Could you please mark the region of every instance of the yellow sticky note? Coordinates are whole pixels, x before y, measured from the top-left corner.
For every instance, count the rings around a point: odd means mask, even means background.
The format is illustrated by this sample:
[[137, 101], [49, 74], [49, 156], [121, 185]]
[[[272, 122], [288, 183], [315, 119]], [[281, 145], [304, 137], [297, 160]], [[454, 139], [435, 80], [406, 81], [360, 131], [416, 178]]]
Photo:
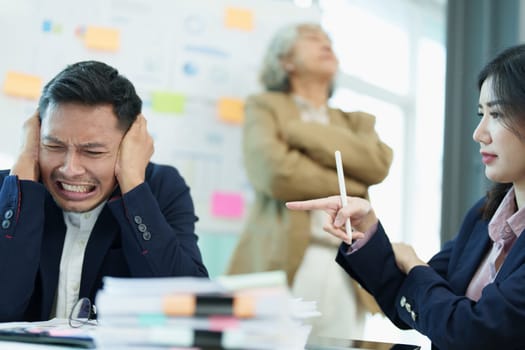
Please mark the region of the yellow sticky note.
[[218, 115], [220, 120], [231, 123], [242, 123], [244, 118], [244, 104], [241, 99], [231, 98], [220, 98], [218, 102]]
[[120, 44], [120, 33], [119, 29], [102, 27], [88, 26], [84, 34], [84, 43], [87, 48], [91, 49], [107, 51], [118, 51]]
[[3, 90], [5, 94], [13, 96], [26, 98], [33, 99], [38, 99], [41, 93], [43, 82], [40, 77], [23, 73], [12, 71], [8, 71], [6, 75], [5, 80], [3, 86]]
[[225, 15], [225, 28], [238, 29], [245, 31], [252, 31], [254, 27], [254, 16], [253, 11], [246, 9], [230, 7], [226, 8]]
[[164, 91], [158, 91], [152, 93], [152, 109], [157, 112], [168, 113], [173, 113], [180, 114], [184, 112], [184, 107], [186, 98], [184, 95], [176, 93]]

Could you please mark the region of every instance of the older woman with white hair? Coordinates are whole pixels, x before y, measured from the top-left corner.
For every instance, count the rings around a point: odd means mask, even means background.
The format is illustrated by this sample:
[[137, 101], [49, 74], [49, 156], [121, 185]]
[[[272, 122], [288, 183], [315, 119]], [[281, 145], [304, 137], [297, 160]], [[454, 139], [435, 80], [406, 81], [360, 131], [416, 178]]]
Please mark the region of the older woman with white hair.
[[245, 121], [243, 129], [243, 149], [246, 172], [256, 194], [245, 228], [230, 262], [228, 273], [233, 274], [284, 269], [295, 296], [316, 301], [323, 316], [313, 319], [313, 335], [345, 338], [362, 336], [365, 311], [378, 311], [377, 305], [365, 291], [355, 284], [333, 260], [340, 242], [322, 231], [327, 215], [321, 211], [302, 212], [286, 210], [285, 201], [327, 196], [339, 190], [334, 155], [336, 149], [342, 153], [347, 193], [367, 199], [369, 186], [379, 183], [387, 176], [392, 160], [392, 150], [380, 140], [375, 130], [375, 116], [361, 112], [345, 112], [328, 106], [328, 100], [332, 92], [338, 65], [329, 37], [317, 23], [302, 23], [285, 27], [277, 32], [270, 44], [263, 63], [260, 79], [266, 92], [248, 97], [245, 106]]

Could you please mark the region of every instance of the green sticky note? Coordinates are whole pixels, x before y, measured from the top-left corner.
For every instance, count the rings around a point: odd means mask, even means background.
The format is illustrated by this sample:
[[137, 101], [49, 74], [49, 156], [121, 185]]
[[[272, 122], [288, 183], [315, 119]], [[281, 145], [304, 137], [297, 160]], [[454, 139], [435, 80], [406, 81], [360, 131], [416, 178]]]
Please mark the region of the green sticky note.
[[152, 109], [157, 112], [166, 113], [171, 113], [182, 114], [184, 111], [184, 106], [186, 98], [183, 94], [176, 93], [164, 91], [158, 91], [152, 93]]

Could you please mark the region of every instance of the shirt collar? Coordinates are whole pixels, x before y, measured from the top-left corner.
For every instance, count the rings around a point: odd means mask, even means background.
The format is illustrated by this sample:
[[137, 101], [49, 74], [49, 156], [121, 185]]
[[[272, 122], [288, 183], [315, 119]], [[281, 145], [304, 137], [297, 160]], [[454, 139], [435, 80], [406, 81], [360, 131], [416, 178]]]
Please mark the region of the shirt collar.
[[294, 94], [292, 94], [292, 96], [294, 100], [297, 105], [301, 110], [314, 111], [318, 113], [326, 113], [328, 109], [326, 104], [323, 105], [318, 108], [314, 107], [308, 100], [298, 95]]
[[293, 98], [299, 110], [301, 120], [305, 122], [316, 122], [321, 124], [325, 124], [325, 125], [330, 123], [328, 108], [326, 105], [321, 106], [318, 108], [314, 107], [311, 103], [302, 97], [293, 94]]
[[489, 224], [489, 234], [492, 240], [496, 241], [499, 239], [506, 239], [511, 233], [519, 237], [525, 228], [525, 208], [517, 209], [514, 188], [512, 187], [507, 193], [496, 211]]
[[88, 227], [92, 227], [92, 225], [97, 219], [100, 213], [106, 202], [104, 201], [96, 207], [90, 211], [84, 212], [78, 213], [80, 212], [63, 211], [64, 220], [69, 224], [74, 227], [81, 229]]

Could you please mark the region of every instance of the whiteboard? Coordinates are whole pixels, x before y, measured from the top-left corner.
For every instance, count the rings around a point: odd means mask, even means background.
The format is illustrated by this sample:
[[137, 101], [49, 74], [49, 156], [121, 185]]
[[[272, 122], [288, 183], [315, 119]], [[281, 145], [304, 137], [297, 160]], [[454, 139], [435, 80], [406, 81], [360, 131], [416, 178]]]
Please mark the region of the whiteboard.
[[268, 40], [281, 25], [304, 20], [319, 21], [319, 10], [298, 8], [288, 1], [256, 0], [92, 0], [88, 1], [58, 0], [0, 0], [0, 40], [2, 47], [0, 58], [2, 133], [0, 140], [0, 168], [7, 168], [11, 166], [20, 144], [21, 126], [36, 108], [38, 97], [34, 87], [26, 84], [40, 80], [43, 85], [67, 65], [77, 61], [91, 59], [102, 61], [112, 65], [133, 82], [143, 102], [143, 113], [148, 121], [148, 127], [155, 141], [153, 161], [176, 166], [190, 187], [198, 218], [197, 233], [236, 234], [240, 232], [253, 195], [242, 164], [241, 138], [242, 118], [242, 101], [248, 94], [260, 92], [257, 75]]

